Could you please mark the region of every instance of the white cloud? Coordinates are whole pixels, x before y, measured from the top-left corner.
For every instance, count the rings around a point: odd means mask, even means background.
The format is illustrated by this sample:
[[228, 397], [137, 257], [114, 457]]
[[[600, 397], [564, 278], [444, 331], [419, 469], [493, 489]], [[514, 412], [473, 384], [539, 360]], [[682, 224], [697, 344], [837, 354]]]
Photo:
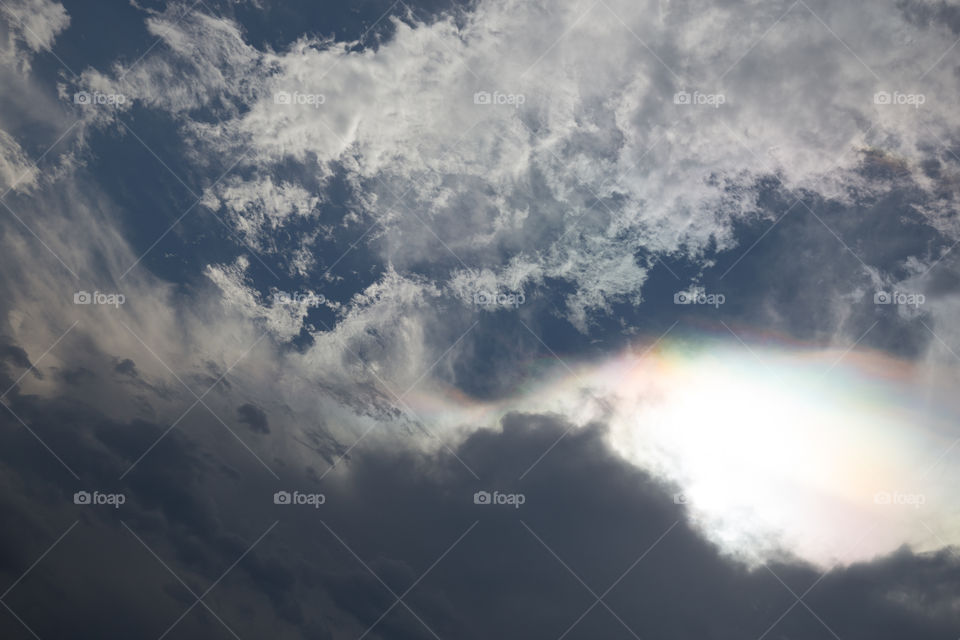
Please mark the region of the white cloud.
[[[250, 78], [255, 78], [266, 71], [256, 69], [259, 55], [243, 42], [240, 30], [233, 22], [208, 15], [199, 11], [189, 11], [189, 5], [171, 4], [164, 13], [153, 13], [147, 20], [147, 29], [154, 38], [163, 39], [158, 52], [146, 59], [117, 64], [114, 71], [116, 88], [149, 105], [176, 113], [208, 104], [215, 98], [233, 96], [250, 98]], [[100, 77], [107, 77], [95, 70], [88, 70], [83, 73], [84, 81], [91, 82]]]
[[4, 131], [0, 129], [0, 189], [5, 191], [9, 189], [26, 190], [35, 185], [38, 171], [25, 155], [17, 141]]
[[288, 340], [298, 335], [308, 312], [308, 306], [301, 304], [279, 304], [275, 302], [270, 305], [263, 304], [257, 291], [245, 283], [245, 273], [249, 265], [249, 260], [242, 256], [232, 265], [227, 266], [209, 265], [206, 270], [206, 276], [221, 290], [223, 305], [229, 312], [251, 320], [262, 320], [269, 331], [280, 340]]
[[0, 59], [7, 64], [15, 64], [23, 71], [29, 70], [32, 55], [43, 50], [50, 50], [58, 34], [67, 28], [70, 22], [69, 16], [63, 5], [52, 0], [9, 0], [0, 7], [0, 14], [6, 22], [5, 26], [0, 23]]
[[[921, 31], [895, 12], [871, 10], [865, 5], [779, 4], [739, 2], [724, 5], [573, 1], [545, 6], [512, 0], [483, 1], [458, 21], [446, 15], [429, 24], [394, 21], [394, 36], [376, 49], [358, 50], [350, 43], [303, 39], [281, 52], [255, 50], [231, 22], [197, 14], [182, 20], [174, 13], [152, 16], [148, 25], [168, 46], [147, 58], [127, 78], [141, 100], [179, 114], [225, 96], [224, 120], [214, 125], [184, 117], [183, 124], [199, 144], [231, 156], [251, 146], [253, 164], [267, 171], [292, 158], [321, 181], [332, 176], [331, 162], [341, 164], [365, 198], [363, 214], [386, 227], [377, 237], [383, 257], [402, 271], [426, 259], [451, 263], [448, 285], [470, 270], [495, 270], [505, 287], [521, 263], [529, 286], [547, 277], [568, 280], [577, 291], [567, 299], [570, 320], [586, 331], [590, 314], [617, 300], [638, 300], [649, 265], [635, 256], [683, 252], [695, 258], [714, 240], [719, 249], [732, 247], [731, 223], [760, 213], [754, 179], [776, 173], [789, 188], [811, 188], [828, 197], [846, 198], [863, 149], [880, 148], [900, 156], [917, 177], [923, 146], [950, 132], [955, 81], [946, 62], [917, 79], [953, 41], [946, 29]], [[874, 104], [875, 91], [925, 92], [924, 108]], [[674, 104], [674, 93], [682, 91], [710, 104]], [[490, 92], [491, 104], [475, 104], [476, 92]], [[261, 226], [256, 213], [245, 224]]]
[[[276, 252], [275, 232], [284, 226], [289, 218], [304, 218], [316, 213], [320, 198], [298, 185], [283, 181], [276, 183], [271, 176], [259, 176], [246, 181], [232, 175], [205, 191], [201, 204], [215, 211], [225, 211], [245, 243], [258, 252]], [[294, 260], [294, 270], [305, 275], [313, 260], [308, 251], [300, 247], [300, 253]], [[286, 246], [282, 249], [285, 253], [295, 249]], [[305, 243], [313, 238], [306, 237]]]

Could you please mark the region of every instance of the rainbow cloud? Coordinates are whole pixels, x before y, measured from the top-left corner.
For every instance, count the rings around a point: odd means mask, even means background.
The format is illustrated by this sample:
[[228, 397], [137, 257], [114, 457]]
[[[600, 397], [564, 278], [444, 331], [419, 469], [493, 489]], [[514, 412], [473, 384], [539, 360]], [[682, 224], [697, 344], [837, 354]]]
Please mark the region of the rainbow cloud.
[[[956, 371], [932, 371], [880, 352], [831, 350], [780, 339], [751, 344], [702, 335], [692, 339], [665, 340], [658, 344], [636, 345], [608, 360], [571, 366], [530, 363], [528, 381], [510, 398], [491, 403], [477, 402], [449, 389], [426, 389], [410, 397], [411, 407], [424, 419], [453, 437], [481, 427], [495, 428], [503, 415], [512, 411], [558, 413], [579, 427], [600, 421], [607, 425], [609, 442], [626, 460], [677, 486], [676, 500], [687, 504], [692, 518], [707, 536], [727, 551], [753, 564], [787, 552], [822, 566], [866, 560], [906, 544], [921, 552], [960, 542], [960, 510], [951, 492], [960, 478], [946, 461], [957, 450], [960, 404], [945, 380], [956, 379]], [[527, 473], [536, 473], [535, 459]]]

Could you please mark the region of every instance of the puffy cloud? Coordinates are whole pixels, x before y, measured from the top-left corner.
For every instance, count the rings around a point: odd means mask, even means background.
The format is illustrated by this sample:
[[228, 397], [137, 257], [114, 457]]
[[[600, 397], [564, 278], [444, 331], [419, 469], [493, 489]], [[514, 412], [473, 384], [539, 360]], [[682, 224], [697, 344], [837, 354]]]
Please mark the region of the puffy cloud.
[[[290, 218], [304, 218], [316, 214], [320, 197], [311, 194], [301, 186], [283, 181], [275, 184], [272, 177], [266, 176], [247, 181], [232, 176], [209, 188], [204, 194], [202, 204], [214, 211], [224, 211], [244, 243], [257, 252], [278, 253], [277, 231], [286, 225]], [[305, 277], [315, 262], [310, 251], [313, 235], [308, 233], [302, 236], [299, 247], [283, 246], [283, 254], [292, 254], [290, 271]]]
[[[496, 274], [498, 287], [521, 288], [554, 279], [570, 283], [566, 317], [585, 332], [594, 314], [617, 302], [639, 302], [649, 268], [665, 257], [694, 259], [735, 246], [734, 227], [741, 222], [780, 217], [759, 202], [762, 182], [773, 180], [792, 193], [807, 188], [834, 202], [850, 204], [862, 182], [862, 152], [881, 153], [901, 165], [930, 199], [944, 197], [945, 180], [928, 178], [923, 165], [954, 129], [950, 98], [956, 87], [948, 60], [937, 60], [953, 41], [932, 13], [876, 11], [853, 5], [730, 2], [722, 5], [607, 2], [570, 2], [552, 6], [501, 0], [480, 3], [464, 14], [443, 14], [428, 22], [394, 20], [393, 36], [376, 48], [358, 48], [357, 43], [302, 39], [281, 51], [259, 50], [244, 41], [242, 31], [228, 20], [199, 14], [156, 14], [149, 26], [167, 44], [126, 76], [141, 101], [176, 113], [199, 148], [231, 155], [250, 149], [246, 163], [268, 172], [295, 161], [310, 182], [328, 182], [339, 170], [356, 191], [358, 222], [378, 226], [369, 238], [382, 258], [401, 270], [423, 271], [439, 285], [457, 288], [480, 272]], [[931, 203], [922, 207], [931, 224], [944, 225], [948, 214]], [[224, 116], [216, 124], [190, 114], [203, 107]], [[244, 225], [261, 226], [261, 213], [248, 210]], [[235, 189], [263, 188], [261, 177]], [[956, 173], [950, 160], [943, 171]]]

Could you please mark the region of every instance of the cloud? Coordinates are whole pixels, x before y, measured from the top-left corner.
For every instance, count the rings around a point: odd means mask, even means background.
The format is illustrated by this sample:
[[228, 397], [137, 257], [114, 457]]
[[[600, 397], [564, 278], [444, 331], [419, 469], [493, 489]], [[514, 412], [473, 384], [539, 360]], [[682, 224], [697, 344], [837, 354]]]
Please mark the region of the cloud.
[[215, 186], [213, 191], [208, 191], [203, 202], [205, 206], [216, 210], [222, 207], [228, 210], [236, 221], [247, 241], [256, 240], [259, 228], [266, 226], [271, 232], [283, 226], [286, 219], [291, 216], [308, 216], [316, 205], [319, 199], [298, 186], [287, 182], [275, 184], [270, 176], [265, 176], [256, 181], [242, 182], [237, 177], [231, 177]]
[[[41, 241], [6, 217], [2, 332], [11, 336], [7, 356], [22, 366], [49, 348], [75, 319], [79, 324], [14, 391], [10, 406], [82, 475], [79, 485], [11, 415], [5, 450], [31, 453], [34, 471], [5, 464], [5, 512], [32, 515], [3, 563], [11, 579], [73, 520], [69, 497], [77, 488], [116, 485], [131, 494], [127, 523], [194, 585], [209, 585], [278, 517], [281, 541], [248, 556], [214, 608], [256, 635], [326, 637], [344, 629], [358, 637], [394, 599], [332, 535], [318, 547], [317, 513], [283, 510], [270, 499], [276, 490], [325, 491], [324, 519], [400, 594], [478, 517], [478, 536], [411, 593], [411, 606], [446, 638], [562, 631], [594, 600], [517, 519], [522, 518], [600, 593], [674, 521], [665, 555], [612, 591], [610, 606], [640, 630], [705, 636], [718, 627], [757, 637], [795, 600], [771, 574], [748, 571], [702, 538], [695, 513], [675, 504], [659, 470], [611, 454], [609, 435], [594, 425], [568, 433], [524, 485], [516, 479], [590, 407], [602, 421], [616, 411], [613, 399], [575, 390], [563, 416], [480, 415], [467, 394], [495, 400], [524, 393], [530, 380], [553, 375], [537, 357], [610, 356], [628, 333], [661, 333], [675, 318], [710, 323], [668, 302], [675, 290], [714, 286], [734, 260], [728, 320], [846, 348], [882, 319], [863, 343], [945, 363], [955, 339], [954, 193], [955, 80], [949, 59], [936, 60], [954, 41], [947, 13], [887, 12], [873, 5], [529, 3], [502, 0], [421, 21], [403, 13], [377, 46], [306, 36], [279, 50], [260, 47], [239, 21], [181, 8], [148, 13], [147, 30], [162, 41], [138, 64], [86, 70], [60, 94], [92, 89], [129, 95], [130, 104], [114, 111], [38, 102], [34, 107], [83, 115], [82, 135], [67, 141], [76, 156], [37, 190], [12, 191], [10, 201]], [[843, 637], [942, 637], [955, 622], [956, 566], [948, 554], [905, 551], [837, 569], [826, 577], [809, 604]], [[88, 527], [61, 575], [89, 575], [81, 550], [101, 544], [102, 593], [128, 614], [116, 620], [84, 600], [69, 610], [72, 628], [32, 615], [43, 636], [165, 628], [193, 599], [114, 519], [79, 511]], [[204, 196], [195, 216], [161, 185], [153, 199], [139, 181], [114, 180], [121, 148], [142, 151], [129, 129], [172, 142], [158, 154]], [[771, 567], [800, 593], [818, 572], [757, 533]], [[932, 302], [922, 313], [864, 305], [876, 287], [920, 289]], [[521, 514], [477, 510], [470, 497], [483, 488], [522, 491], [530, 498]], [[384, 638], [423, 635], [422, 624], [399, 607], [377, 627]], [[3, 142], [3, 180], [27, 172], [27, 136]], [[445, 381], [466, 410], [447, 431], [433, 418]], [[128, 302], [119, 310], [72, 304], [78, 290], [124, 293]], [[13, 608], [58, 599], [54, 578], [24, 585]], [[626, 630], [599, 606], [578, 628], [604, 638]], [[781, 634], [808, 637], [825, 631], [798, 608], [781, 622]], [[479, 291], [525, 296], [523, 305], [478, 306], [470, 300]], [[183, 634], [207, 637], [218, 622], [204, 614], [184, 620]], [[875, 92], [925, 95], [924, 105], [874, 104]], [[277, 292], [324, 295], [322, 306], [282, 303]], [[140, 594], [125, 593], [126, 572], [157, 579]], [[125, 483], [116, 479], [170, 429]], [[133, 166], [145, 183], [166, 168]], [[167, 243], [140, 261], [169, 224]], [[946, 343], [928, 336], [917, 319], [927, 322]], [[229, 236], [208, 213], [224, 216]], [[83, 592], [63, 576], [62, 589]]]
[[316, 216], [319, 197], [311, 194], [301, 186], [284, 181], [275, 184], [271, 176], [265, 176], [248, 181], [243, 181], [233, 175], [205, 191], [201, 204], [215, 211], [226, 212], [228, 220], [233, 224], [243, 243], [258, 253], [275, 254], [281, 253], [288, 257], [291, 273], [306, 277], [314, 265], [315, 259], [310, 250], [315, 234], [305, 233], [299, 240], [300, 247], [278, 246], [277, 232], [290, 224], [303, 225], [306, 219]]
[[41, 51], [50, 50], [58, 34], [65, 30], [70, 25], [70, 17], [61, 3], [50, 0], [11, 0], [0, 7], [0, 15], [4, 20], [4, 24], [0, 26], [0, 58], [9, 64], [16, 64], [23, 73], [29, 70], [32, 55]]
[[[527, 288], [558, 280], [573, 287], [565, 301], [567, 318], [583, 333], [616, 303], [639, 304], [650, 270], [669, 257], [700, 261], [737, 245], [736, 225], [753, 221], [770, 223], [784, 212], [769, 210], [760, 200], [763, 181], [774, 181], [790, 193], [811, 189], [830, 202], [849, 205], [864, 181], [858, 176], [862, 149], [900, 158], [926, 199], [944, 191], [921, 170], [933, 149], [952, 134], [951, 95], [954, 85], [947, 62], [934, 64], [951, 43], [948, 33], [928, 29], [890, 58], [890, 42], [902, 44], [919, 22], [898, 14], [816, 4], [755, 6], [741, 1], [722, 5], [646, 6], [633, 3], [566, 3], [550, 8], [504, 0], [480, 3], [469, 12], [442, 14], [429, 22], [393, 18], [393, 36], [377, 48], [357, 49], [354, 43], [303, 38], [282, 51], [256, 50], [230, 20], [198, 14], [155, 14], [149, 25], [166, 44], [129, 75], [136, 99], [178, 115], [200, 158], [210, 151], [232, 157], [251, 151], [243, 162], [264, 173], [251, 179], [231, 178], [219, 192], [248, 193], [266, 187], [264, 175], [292, 161], [309, 182], [329, 183], [339, 171], [357, 193], [357, 221], [381, 259], [457, 290], [481, 273], [495, 275], [497, 288]], [[271, 246], [265, 235], [280, 230], [279, 218], [241, 196], [231, 216], [245, 235], [258, 228], [256, 246]], [[874, 103], [875, 93], [910, 94], [923, 89], [923, 109]], [[282, 193], [293, 195], [293, 180], [270, 200], [282, 211], [297, 210]], [[191, 114], [199, 108], [215, 109], [222, 117], [216, 125]], [[930, 203], [919, 209], [935, 225], [947, 216]], [[308, 226], [295, 244], [308, 251], [317, 234]], [[301, 275], [309, 272], [309, 263], [298, 260]], [[692, 104], [674, 101], [685, 91]]]
[[4, 131], [0, 130], [0, 187], [5, 191], [9, 189], [17, 189], [22, 190], [27, 189], [36, 183], [38, 171], [29, 160], [16, 140]]
[[[77, 519], [77, 525], [4, 600], [40, 637], [143, 630], [159, 635], [195, 602], [180, 580], [197, 595], [216, 582], [206, 604], [217, 614], [185, 615], [174, 627], [184, 637], [209, 637], [232, 629], [284, 638], [358, 636], [369, 629], [373, 638], [418, 637], [429, 627], [442, 637], [529, 637], [532, 628], [547, 636], [608, 637], [633, 633], [660, 637], [678, 630], [704, 637], [720, 628], [733, 635], [757, 637], [767, 630], [789, 637], [833, 633], [852, 640], [912, 637], [947, 638], [957, 624], [955, 596], [960, 569], [949, 553], [916, 555], [904, 549], [872, 562], [836, 568], [826, 574], [786, 556], [749, 572], [698, 536], [683, 506], [671, 500], [672, 489], [620, 460], [607, 448], [600, 424], [566, 436], [522, 482], [517, 477], [570, 426], [553, 416], [510, 414], [498, 430], [478, 430], [454, 452], [482, 476], [478, 482], [448, 453], [429, 455], [372, 441], [358, 450], [353, 464], [320, 482], [302, 470], [291, 470], [277, 488], [251, 482], [251, 468], [229, 469], [172, 434], [121, 487], [128, 500], [120, 508], [72, 505], [73, 483], [36, 466], [48, 457], [23, 430], [3, 429], [5, 450], [19, 452], [0, 465], [4, 486], [29, 490], [5, 493], [0, 508], [24, 526], [4, 529], [5, 548], [18, 550], [0, 564], [10, 583], [25, 570], [21, 558], [36, 558]], [[77, 486], [109, 492], [111, 476], [162, 431], [160, 425], [113, 423], [84, 410], [96, 438], [87, 439], [49, 419], [61, 408], [18, 397], [16, 406], [60, 446], [72, 443], [71, 461], [83, 470]], [[326, 496], [322, 506], [273, 503], [276, 489]], [[524, 495], [523, 505], [476, 504], [473, 493], [485, 491]], [[0, 626], [11, 638], [25, 631], [13, 616], [2, 616]], [[58, 615], [44, 615], [30, 603], [56, 602]], [[104, 597], [123, 605], [112, 609], [94, 605]], [[800, 612], [794, 594], [809, 589]], [[409, 591], [395, 607], [395, 596]]]
[[211, 265], [207, 267], [206, 275], [219, 289], [222, 294], [224, 307], [232, 312], [248, 319], [263, 320], [268, 329], [281, 339], [288, 340], [298, 335], [302, 328], [308, 309], [306, 304], [279, 304], [275, 301], [270, 307], [260, 304], [260, 296], [258, 292], [245, 283], [245, 273], [249, 265], [249, 259], [241, 256], [234, 264], [229, 266]]

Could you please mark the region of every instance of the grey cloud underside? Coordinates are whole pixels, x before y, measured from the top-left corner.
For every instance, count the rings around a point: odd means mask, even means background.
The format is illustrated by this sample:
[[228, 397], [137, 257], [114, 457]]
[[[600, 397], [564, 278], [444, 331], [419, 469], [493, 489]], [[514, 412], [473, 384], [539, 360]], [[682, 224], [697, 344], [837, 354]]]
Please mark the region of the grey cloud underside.
[[[122, 484], [129, 502], [121, 509], [68, 506], [76, 484], [22, 427], [3, 414], [3, 512], [6, 523], [0, 570], [9, 585], [76, 519], [81, 522], [4, 600], [42, 637], [159, 636], [195, 599], [126, 528], [134, 532], [197, 594], [203, 593], [276, 520], [281, 521], [212, 592], [205, 602], [242, 637], [343, 638], [359, 636], [394, 604], [392, 593], [402, 594], [469, 528], [469, 532], [404, 599], [423, 623], [399, 605], [377, 623], [369, 638], [420, 638], [428, 635], [423, 622], [444, 638], [559, 637], [594, 601], [584, 583], [598, 595], [624, 576], [603, 600], [621, 621], [600, 604], [577, 623], [568, 637], [632, 637], [624, 625], [642, 637], [757, 638], [776, 622], [770, 637], [828, 637], [828, 628], [845, 639], [953, 638], [959, 620], [953, 599], [960, 582], [960, 562], [947, 551], [917, 556], [905, 549], [874, 561], [832, 570], [818, 582], [821, 572], [788, 557], [750, 572], [701, 538], [672, 497], [673, 489], [621, 461], [606, 447], [601, 424], [569, 435], [521, 482], [516, 478], [570, 426], [555, 416], [512, 414], [503, 419], [501, 432], [478, 430], [455, 453], [485, 478], [481, 487], [450, 453], [427, 455], [370, 444], [354, 452], [349, 473], [317, 481], [317, 469], [284, 468], [284, 486], [327, 495], [322, 509], [273, 505], [272, 488], [190, 444], [180, 433], [169, 436]], [[120, 472], [164, 427], [146, 422], [119, 424], [84, 406], [13, 394], [9, 404], [81, 473], [81, 485], [109, 492]], [[180, 621], [174, 638], [231, 637], [221, 623], [201, 609]], [[494, 488], [527, 496], [522, 508], [473, 504], [474, 491]], [[12, 616], [1, 616], [4, 638], [30, 637]], [[800, 604], [779, 619], [795, 602], [787, 587], [800, 594], [816, 583], [804, 600], [820, 621]], [[361, 558], [369, 570], [344, 548], [343, 542]], [[215, 428], [210, 419], [198, 428]]]

